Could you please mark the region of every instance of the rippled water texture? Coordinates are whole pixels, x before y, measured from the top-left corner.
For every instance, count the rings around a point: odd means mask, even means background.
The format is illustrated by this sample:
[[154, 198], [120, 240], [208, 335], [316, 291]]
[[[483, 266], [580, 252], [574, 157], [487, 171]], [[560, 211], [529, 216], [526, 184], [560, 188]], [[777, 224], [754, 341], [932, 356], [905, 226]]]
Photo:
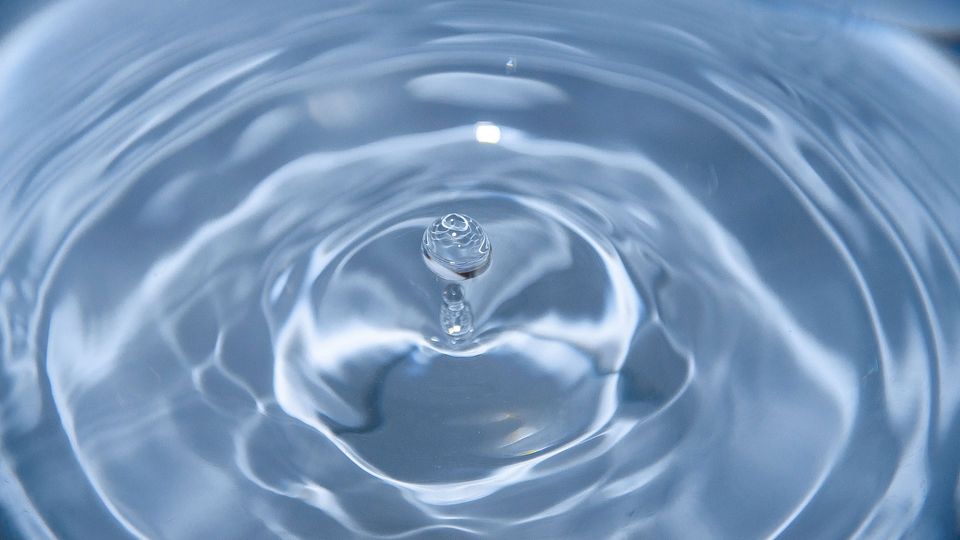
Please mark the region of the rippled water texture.
[[[960, 74], [955, 59], [902, 28], [820, 4], [610, 2], [606, 4], [463, 2], [134, 2], [106, 0], [53, 5], [7, 32], [0, 56], [0, 537], [15, 538], [445, 538], [951, 538], [957, 535], [960, 447]], [[450, 212], [476, 219], [490, 243], [484, 272], [449, 289], [424, 263], [424, 230]]]

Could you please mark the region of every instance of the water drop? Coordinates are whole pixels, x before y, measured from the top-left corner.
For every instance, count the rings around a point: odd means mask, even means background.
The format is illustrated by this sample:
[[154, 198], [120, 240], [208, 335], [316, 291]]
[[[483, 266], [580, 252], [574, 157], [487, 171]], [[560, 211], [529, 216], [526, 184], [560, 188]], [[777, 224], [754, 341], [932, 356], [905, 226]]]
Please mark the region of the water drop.
[[441, 307], [440, 322], [443, 329], [448, 335], [454, 338], [462, 338], [473, 332], [473, 320], [472, 311], [468, 303], [464, 302], [464, 295], [462, 287], [457, 284], [448, 284], [444, 289], [442, 293], [443, 304]]
[[457, 213], [449, 213], [435, 220], [425, 231], [422, 240], [422, 252], [427, 266], [441, 278], [452, 280], [467, 279], [482, 273], [490, 263], [491, 245], [485, 233], [478, 223], [470, 217]]
[[512, 74], [516, 73], [518, 67], [517, 58], [513, 56], [509, 56], [507, 60], [505, 67], [507, 74]]

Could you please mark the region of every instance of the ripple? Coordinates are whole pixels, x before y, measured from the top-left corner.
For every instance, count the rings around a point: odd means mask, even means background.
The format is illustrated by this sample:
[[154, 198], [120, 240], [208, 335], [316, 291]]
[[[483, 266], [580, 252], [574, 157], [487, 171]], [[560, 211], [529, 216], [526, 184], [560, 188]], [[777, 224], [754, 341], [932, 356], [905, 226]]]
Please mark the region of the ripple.
[[[54, 7], [2, 43], [0, 119], [0, 355], [0, 502], [13, 510], [3, 537], [507, 537], [898, 537], [912, 533], [947, 538], [955, 531], [960, 399], [956, 384], [960, 274], [955, 114], [960, 77], [941, 53], [906, 33], [843, 13], [810, 33], [817, 10], [675, 4], [648, 7], [642, 20], [625, 4], [597, 14], [566, 4], [491, 11], [479, 4], [450, 2], [397, 9], [378, 5], [322, 11], [289, 3], [259, 18], [202, 9], [173, 37], [179, 7], [159, 6], [103, 19], [102, 40], [66, 30], [100, 16], [106, 2], [86, 14]], [[483, 225], [478, 252], [490, 256], [485, 271], [457, 284], [473, 316], [467, 339], [451, 339], [441, 315], [444, 286], [420, 257], [426, 227], [445, 215], [467, 215]], [[498, 127], [498, 140], [477, 141], [477, 125]], [[745, 23], [732, 33], [716, 23], [742, 15]], [[78, 517], [66, 520], [62, 510], [68, 498]], [[517, 58], [515, 73], [503, 75], [507, 58]], [[58, 45], [48, 35], [74, 36]]]
[[547, 83], [515, 77], [472, 73], [441, 73], [421, 76], [408, 82], [407, 87], [413, 96], [421, 100], [472, 108], [479, 108], [499, 110], [524, 109], [537, 105], [546, 105], [563, 102], [567, 99], [563, 91]]

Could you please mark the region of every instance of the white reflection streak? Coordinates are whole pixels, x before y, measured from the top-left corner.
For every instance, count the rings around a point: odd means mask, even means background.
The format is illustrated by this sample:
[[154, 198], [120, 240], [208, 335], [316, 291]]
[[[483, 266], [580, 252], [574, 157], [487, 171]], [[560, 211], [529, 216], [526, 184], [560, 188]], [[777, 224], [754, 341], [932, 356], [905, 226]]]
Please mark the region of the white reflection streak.
[[702, 245], [714, 248], [714, 258], [722, 263], [756, 302], [757, 310], [764, 313], [772, 326], [785, 329], [782, 334], [787, 345], [796, 352], [795, 356], [799, 365], [810, 379], [826, 390], [837, 405], [841, 416], [843, 437], [834, 446], [829, 459], [830, 466], [824, 466], [800, 502], [781, 524], [778, 530], [782, 531], [802, 511], [824, 483], [839, 455], [849, 434], [855, 414], [859, 393], [856, 375], [852, 368], [846, 366], [839, 356], [819, 343], [804, 327], [797, 323], [778, 297], [765, 287], [736, 240], [709, 215], [698, 201], [672, 180], [669, 174], [645, 156], [600, 150], [575, 143], [517, 138], [510, 142], [511, 149], [525, 154], [546, 157], [573, 157], [634, 171], [652, 178], [684, 211], [685, 215], [700, 217], [698, 222], [704, 224]]
[[[380, 155], [385, 150], [408, 149], [412, 151], [425, 149], [467, 137], [467, 126], [429, 133], [396, 137], [346, 151], [311, 155], [297, 159], [267, 177], [236, 207], [225, 215], [202, 226], [177, 250], [157, 263], [127, 300], [114, 311], [115, 317], [103, 323], [112, 330], [99, 338], [95, 354], [86, 354], [83, 364], [65, 361], [57, 362], [55, 351], [48, 351], [51, 393], [63, 429], [78, 463], [90, 482], [91, 486], [112, 516], [134, 537], [146, 540], [146, 536], [127, 520], [107, 494], [88, 457], [79, 444], [73, 415], [69, 406], [70, 395], [94, 384], [112, 371], [114, 365], [122, 360], [122, 349], [141, 326], [149, 324], [151, 318], [144, 316], [143, 306], [150, 306], [158, 312], [164, 312], [168, 305], [177, 303], [182, 299], [166, 289], [177, 290], [181, 280], [181, 273], [190, 267], [198, 257], [203, 257], [212, 268], [227, 263], [228, 259], [220, 250], [209, 248], [258, 215], [269, 210], [271, 200], [294, 196], [298, 191], [287, 185], [315, 179], [318, 173], [348, 162], [353, 162]], [[98, 207], [89, 211], [86, 217], [61, 244], [51, 264], [51, 268], [59, 268], [62, 260], [76, 242], [109, 206], [113, 198], [105, 198]], [[59, 337], [75, 335], [81, 344], [87, 333], [80, 323], [79, 306], [75, 304], [71, 312], [56, 307], [50, 317], [52, 325], [60, 312], [60, 323], [68, 326], [56, 332]], [[46, 296], [54, 271], [44, 277], [40, 290]], [[35, 330], [40, 324], [36, 320], [30, 323]], [[70, 375], [65, 377], [63, 369], [70, 369]], [[72, 352], [64, 358], [74, 358]], [[60, 340], [51, 340], [51, 346]]]
[[[777, 323], [772, 326], [785, 328], [784, 337], [790, 347], [800, 353], [797, 357], [810, 378], [829, 390], [840, 409], [845, 428], [849, 429], [856, 407], [858, 387], [855, 374], [837, 355], [822, 345], [797, 323], [778, 297], [765, 287], [734, 237], [713, 220], [696, 199], [671, 180], [669, 174], [644, 156], [600, 150], [574, 143], [551, 141], [545, 142], [518, 139], [510, 144], [516, 151], [532, 155], [554, 157], [559, 155], [603, 163], [627, 170], [633, 170], [650, 177], [692, 216], [700, 217], [699, 222], [709, 225], [701, 232], [706, 234], [702, 245], [714, 248], [714, 255], [737, 279], [759, 303], [760, 310]], [[595, 249], [602, 253], [602, 249], [595, 245]]]
[[538, 105], [561, 103], [568, 100], [566, 93], [557, 86], [541, 81], [514, 76], [483, 74], [464, 72], [448, 72], [419, 76], [406, 83], [406, 90], [418, 100], [462, 106], [472, 108], [511, 110], [522, 109]]
[[611, 500], [616, 499], [636, 491], [649, 483], [666, 471], [670, 463], [670, 454], [666, 454], [656, 462], [626, 476], [618, 478], [600, 489], [600, 494], [606, 499]]
[[608, 372], [617, 372], [625, 362], [630, 344], [630, 339], [643, 314], [643, 307], [640, 302], [639, 295], [630, 278], [616, 249], [607, 241], [587, 233], [580, 225], [559, 212], [552, 207], [534, 199], [520, 198], [529, 206], [551, 217], [579, 235], [603, 261], [603, 266], [610, 278], [612, 290], [606, 296], [613, 299], [605, 308], [603, 324], [590, 324], [588, 331], [571, 334], [552, 334], [556, 331], [566, 332], [572, 329], [569, 324], [561, 321], [556, 317], [550, 317], [532, 325], [535, 332], [543, 332], [547, 335], [554, 335], [559, 339], [570, 340], [572, 335], [588, 348], [600, 344], [601, 356], [604, 360], [610, 358], [610, 364], [599, 366]]
[[[930, 431], [931, 411], [929, 389], [934, 385], [924, 364], [926, 356], [921, 345], [911, 343], [913, 351], [903, 355], [902, 365], [899, 369], [886, 331], [871, 290], [851, 248], [812, 200], [829, 209], [831, 217], [851, 215], [847, 207], [811, 166], [795, 143], [804, 137], [795, 126], [762, 106], [759, 96], [752, 95], [749, 89], [715, 81], [727, 93], [763, 114], [771, 124], [772, 131], [760, 134], [777, 149], [776, 154], [799, 181], [785, 183], [794, 193], [798, 201], [833, 245], [854, 279], [869, 316], [879, 354], [877, 361], [887, 394], [885, 405], [888, 415], [902, 429], [912, 429], [913, 433], [902, 452], [893, 481], [888, 485], [883, 497], [862, 522], [855, 535], [870, 534], [868, 529], [892, 505], [899, 507], [895, 514], [910, 506], [915, 515], [921, 505], [917, 501], [925, 498], [926, 488], [916, 482], [926, 477], [923, 460], [926, 445], [925, 434]], [[915, 263], [897, 231], [884, 218], [874, 220], [896, 248], [900, 258], [909, 270], [912, 284], [920, 297], [927, 325], [930, 330], [935, 349], [935, 357], [940, 358], [944, 349], [933, 314], [933, 304]], [[859, 223], [852, 218], [844, 221], [848, 234], [855, 236], [861, 246], [869, 245]], [[781, 533], [806, 505], [808, 499], [781, 523], [775, 534]], [[907, 402], [916, 389], [927, 394], [916, 400], [921, 412], [916, 412]], [[909, 495], [897, 499], [890, 496], [898, 487]], [[899, 513], [899, 524], [913, 523], [914, 514], [907, 518]], [[905, 381], [923, 378], [912, 385]], [[908, 333], [911, 338], [923, 331]], [[910, 496], [912, 501], [903, 501]]]
[[475, 125], [474, 135], [477, 142], [487, 144], [498, 144], [501, 139], [501, 129], [496, 125], [489, 122], [480, 122]]
[[[100, 480], [86, 458], [79, 444], [72, 411], [68, 405], [70, 401], [69, 396], [74, 388], [70, 386], [64, 387], [62, 383], [73, 380], [69, 375], [64, 376], [63, 369], [71, 363], [48, 363], [51, 397], [59, 413], [60, 421], [68, 440], [73, 453], [89, 481], [92, 488], [112, 516], [132, 535], [139, 539], [147, 540], [147, 537], [128, 520], [124, 516], [108, 496]], [[74, 336], [82, 344], [85, 334], [81, 321], [79, 305], [75, 299], [70, 297], [54, 308], [50, 316], [50, 332], [62, 336]], [[49, 345], [48, 356], [52, 358], [58, 357], [57, 344], [59, 340], [50, 340]]]
[[[113, 324], [111, 354], [104, 354], [96, 369], [69, 381], [72, 391], [93, 383], [119, 361], [119, 348], [148, 318], [143, 316], [143, 305], [151, 305], [161, 313], [168, 303], [178, 302], [185, 293], [176, 289], [182, 274], [201, 256], [211, 272], [230, 261], [218, 250], [209, 248], [226, 236], [243, 229], [257, 216], [298, 193], [290, 184], [316, 180], [324, 171], [340, 165], [374, 156], [388, 148], [391, 152], [425, 149], [467, 138], [474, 139], [473, 129], [467, 126], [450, 130], [395, 138], [342, 152], [312, 155], [294, 161], [265, 179], [233, 211], [201, 227], [178, 251], [160, 261], [129, 300], [118, 309]], [[832, 352], [824, 348], [796, 323], [778, 299], [763, 285], [734, 240], [685, 192], [671, 182], [669, 176], [648, 159], [635, 155], [596, 150], [581, 145], [551, 141], [537, 142], [511, 138], [510, 148], [529, 155], [576, 157], [636, 171], [653, 178], [692, 215], [702, 216], [701, 222], [708, 224], [704, 246], [716, 246], [716, 256], [758, 301], [758, 307], [786, 330], [785, 338], [812, 379], [829, 389], [840, 408], [844, 431], [848, 432], [856, 403], [857, 387], [849, 370], [844, 368]], [[524, 462], [501, 468], [481, 480], [450, 484], [427, 485], [399, 482], [388, 477], [350, 451], [318, 421], [298, 411], [292, 415], [323, 433], [347, 456], [370, 474], [401, 489], [406, 497], [420, 504], [447, 505], [476, 500], [496, 492], [513, 481], [534, 478], [544, 473], [534, 472], [537, 465], [593, 436], [589, 432], [563, 446]], [[55, 400], [72, 446], [85, 469], [90, 469], [78, 446], [72, 418], [65, 406], [64, 388], [52, 377]], [[616, 320], [630, 320], [640, 314], [634, 295], [626, 295], [614, 310]], [[412, 335], [402, 333], [383, 340], [411, 344]], [[594, 244], [594, 250], [615, 260], [618, 256], [606, 247]], [[616, 440], [610, 438], [594, 452], [606, 452]], [[252, 231], [251, 249], [265, 240]], [[616, 396], [605, 392], [606, 408], [615, 404]], [[816, 481], [810, 497], [824, 480], [826, 469]], [[615, 276], [614, 282], [629, 282], [628, 275]], [[621, 268], [620, 261], [609, 261], [608, 267]], [[91, 474], [97, 494], [104, 495]], [[111, 510], [122, 522], [122, 517], [111, 506]]]

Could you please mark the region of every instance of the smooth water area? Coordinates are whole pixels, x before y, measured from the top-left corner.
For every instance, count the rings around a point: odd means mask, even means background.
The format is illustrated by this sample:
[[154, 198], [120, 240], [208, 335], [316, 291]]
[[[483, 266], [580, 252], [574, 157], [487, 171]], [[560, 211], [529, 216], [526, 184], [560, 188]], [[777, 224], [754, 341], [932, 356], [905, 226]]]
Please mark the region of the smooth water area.
[[[840, 2], [405, 2], [225, 1], [140, 3], [86, 0], [51, 4], [7, 31], [0, 42], [0, 536], [4, 539], [427, 538], [954, 538], [960, 529], [960, 73], [956, 58], [929, 38]], [[450, 234], [483, 232], [458, 245]]]

